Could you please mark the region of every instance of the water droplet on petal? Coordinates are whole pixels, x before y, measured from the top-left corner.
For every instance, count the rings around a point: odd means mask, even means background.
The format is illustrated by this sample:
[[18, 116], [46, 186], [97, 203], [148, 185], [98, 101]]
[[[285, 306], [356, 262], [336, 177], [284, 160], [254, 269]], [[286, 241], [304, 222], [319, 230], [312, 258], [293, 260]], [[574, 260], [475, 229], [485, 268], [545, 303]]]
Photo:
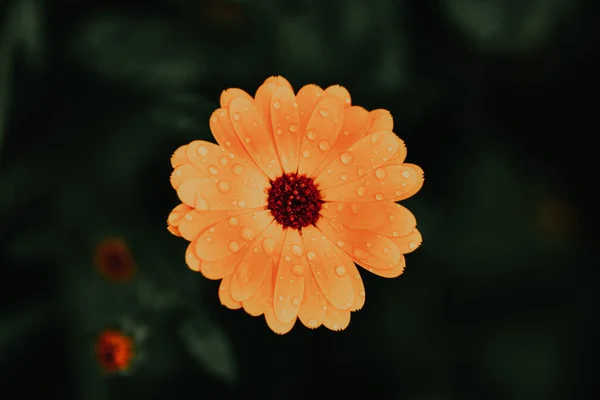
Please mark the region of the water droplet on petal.
[[234, 226], [238, 225], [238, 221], [237, 218], [233, 217], [232, 217], [230, 218], [229, 218], [228, 222], [230, 226]]
[[285, 297], [283, 296], [279, 296], [278, 299], [281, 303], [282, 302], [285, 300]]
[[364, 250], [359, 248], [355, 248], [353, 252], [355, 257], [359, 259], [364, 259], [368, 257], [370, 255]]
[[418, 246], [419, 245], [415, 242], [410, 242], [409, 244], [409, 248], [412, 250], [416, 249]]
[[312, 327], [313, 328], [317, 326], [318, 325], [318, 321], [316, 319], [312, 318], [307, 321], [307, 323], [308, 327]]
[[244, 200], [239, 200], [237, 205], [239, 206], [237, 207], [244, 208], [246, 207], [246, 204]]
[[340, 248], [344, 246], [344, 242], [340, 240], [338, 240], [337, 243], [338, 247], [340, 247]]
[[227, 158], [226, 157], [222, 157], [219, 159], [219, 163], [223, 166], [226, 166], [228, 163], [229, 162]]
[[380, 201], [384, 199], [384, 195], [382, 193], [379, 193], [375, 194], [375, 197], [377, 201]]
[[311, 261], [315, 261], [317, 257], [316, 253], [314, 252], [310, 252], [307, 254], [307, 258]]
[[249, 142], [250, 144], [252, 140], [250, 136], [245, 136], [244, 141], [249, 144]]
[[366, 193], [366, 189], [362, 186], [357, 189], [357, 194], [360, 196], [364, 196]]
[[298, 125], [294, 124], [290, 124], [288, 128], [290, 132], [294, 133], [298, 131], [299, 128]]
[[361, 297], [365, 297], [366, 294], [364, 290], [359, 293], [359, 294]]
[[351, 153], [345, 152], [341, 154], [340, 158], [341, 162], [347, 165], [351, 163], [353, 161], [353, 157]]
[[365, 244], [367, 248], [371, 248], [372, 246], [372, 242], [366, 242], [366, 244]]
[[192, 221], [193, 218], [192, 215], [188, 214], [185, 216], [185, 219], [188, 221]]
[[233, 119], [237, 121], [239, 121], [241, 118], [240, 114], [236, 112], [237, 113], [233, 113]]
[[294, 297], [291, 302], [293, 306], [298, 307], [300, 306], [301, 302], [300, 298], [296, 297]]
[[279, 100], [275, 100], [273, 103], [273, 108], [275, 109], [279, 109], [281, 108], [281, 104]]
[[360, 212], [361, 208], [360, 204], [355, 204], [357, 203], [353, 204], [352, 203], [351, 209], [354, 214], [356, 214]]
[[387, 175], [385, 168], [380, 168], [376, 170], [376, 177], [380, 179], [384, 179]]
[[231, 188], [230, 184], [226, 181], [222, 180], [217, 183], [217, 189], [222, 193], [227, 193]]
[[363, 167], [359, 167], [357, 170], [357, 174], [360, 176], [363, 176], [365, 173], [365, 169]]
[[235, 241], [231, 241], [228, 246], [229, 250], [234, 253], [237, 252], [240, 248], [239, 244]]
[[293, 254], [298, 257], [301, 257], [304, 253], [303, 249], [301, 246], [297, 245], [293, 245], [291, 248], [292, 254]]
[[241, 237], [246, 240], [251, 240], [254, 236], [254, 231], [251, 229], [246, 227], [241, 230]]
[[239, 164], [235, 164], [234, 166], [233, 164], [232, 170], [233, 174], [237, 176], [241, 176], [245, 171], [245, 169], [243, 165]]
[[326, 118], [330, 116], [330, 114], [328, 110], [323, 108], [319, 110], [319, 113], [322, 117]]
[[311, 152], [307, 149], [304, 149], [302, 155], [303, 153], [303, 157], [308, 158], [311, 156]]
[[371, 139], [370, 140], [372, 144], [374, 144], [378, 143], [381, 139], [381, 133], [377, 132], [371, 135]]
[[403, 170], [402, 175], [404, 178], [409, 178], [411, 175], [410, 171], [404, 171]]
[[325, 150], [329, 149], [329, 145], [328, 141], [324, 140], [323, 139], [320, 143], [319, 141], [319, 148], [324, 151], [327, 151]]
[[342, 265], [335, 267], [335, 273], [339, 276], [341, 277], [345, 275], [346, 273], [346, 268]]
[[218, 169], [215, 165], [212, 165], [208, 167], [208, 170], [209, 174], [213, 175], [213, 176], [218, 174], [219, 170]]
[[280, 136], [284, 133], [283, 132], [280, 128], [278, 128], [275, 130], [275, 134], [279, 136]]
[[208, 150], [205, 146], [200, 146], [199, 148], [198, 146], [197, 153], [201, 156], [205, 156], [207, 155], [209, 151]]
[[393, 231], [392, 233], [393, 237], [399, 237], [400, 235], [401, 234], [397, 231]]
[[316, 140], [318, 136], [316, 131], [313, 129], [309, 129], [307, 133], [307, 137], [311, 140]]
[[304, 266], [296, 264], [292, 268], [292, 273], [298, 277], [302, 277], [303, 276], [305, 271]]
[[262, 244], [262, 248], [266, 255], [270, 255], [274, 253], [276, 244], [275, 240], [271, 238], [268, 238], [264, 240]]

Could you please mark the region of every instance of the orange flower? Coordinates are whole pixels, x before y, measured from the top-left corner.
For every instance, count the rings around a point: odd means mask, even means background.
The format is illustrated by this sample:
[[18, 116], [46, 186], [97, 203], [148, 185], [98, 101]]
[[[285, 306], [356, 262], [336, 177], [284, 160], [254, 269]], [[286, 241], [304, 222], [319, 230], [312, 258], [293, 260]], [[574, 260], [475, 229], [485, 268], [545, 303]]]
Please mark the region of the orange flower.
[[97, 246], [94, 257], [96, 266], [102, 274], [109, 280], [115, 282], [122, 282], [130, 280], [135, 273], [136, 267], [133, 257], [127, 245], [122, 239], [116, 238], [107, 238], [100, 242]]
[[99, 364], [104, 371], [108, 373], [118, 372], [127, 370], [134, 356], [133, 342], [131, 338], [116, 330], [109, 330], [102, 331], [99, 337], [96, 346], [96, 356]]
[[332, 86], [324, 90], [315, 85], [304, 86], [296, 95], [284, 77], [270, 77], [258, 90], [254, 98], [240, 89], [230, 89], [223, 92], [220, 99], [221, 107], [210, 117], [210, 127], [219, 145], [203, 141], [194, 141], [176, 150], [171, 161], [174, 168], [171, 182], [181, 201], [168, 217], [168, 231], [191, 241], [185, 256], [189, 267], [210, 279], [222, 279], [219, 292], [221, 302], [230, 309], [242, 308], [253, 316], [264, 315], [270, 328], [280, 334], [290, 331], [297, 319], [310, 329], [323, 325], [332, 330], [344, 330], [350, 322], [350, 312], [361, 308], [365, 300], [364, 285], [355, 263], [375, 274], [388, 278], [400, 276], [405, 266], [404, 255], [416, 249], [422, 243], [412, 212], [395, 202], [413, 196], [423, 185], [423, 172], [418, 166], [404, 163], [406, 152], [405, 144], [394, 134], [392, 117], [387, 110], [366, 111], [363, 107], [351, 106], [350, 94], [341, 86]]

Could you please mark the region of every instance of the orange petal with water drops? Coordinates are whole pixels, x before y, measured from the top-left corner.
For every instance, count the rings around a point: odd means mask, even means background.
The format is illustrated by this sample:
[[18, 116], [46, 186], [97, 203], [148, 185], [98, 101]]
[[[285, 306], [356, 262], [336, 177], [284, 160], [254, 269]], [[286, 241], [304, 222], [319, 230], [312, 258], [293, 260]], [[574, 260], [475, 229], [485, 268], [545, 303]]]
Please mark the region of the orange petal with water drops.
[[380, 269], [372, 267], [367, 264], [360, 265], [365, 269], [372, 273], [381, 277], [388, 278], [395, 278], [401, 275], [404, 271], [406, 264], [404, 255], [402, 255], [401, 260], [398, 264], [391, 268], [385, 269]]
[[282, 170], [277, 153], [270, 123], [268, 126], [261, 120], [256, 108], [247, 100], [239, 97], [232, 100], [229, 108], [231, 121], [234, 129], [239, 139], [242, 143], [247, 152], [256, 164], [270, 179], [274, 180], [281, 174]]
[[186, 263], [190, 269], [197, 272], [200, 271], [200, 267], [201, 263], [200, 259], [197, 256], [195, 252], [195, 245], [192, 241], [187, 247], [185, 255]]
[[282, 335], [287, 333], [291, 331], [296, 322], [296, 318], [288, 322], [281, 322], [275, 315], [274, 311], [272, 306], [265, 311], [265, 319], [267, 324], [272, 331], [278, 334]]
[[399, 201], [404, 200], [411, 197], [415, 194], [420, 191], [424, 183], [424, 171], [417, 165], [408, 163], [404, 163], [403, 166], [404, 169], [410, 171], [412, 175], [416, 177], [416, 183], [409, 185], [407, 182], [407, 186], [403, 187], [404, 190], [396, 197], [394, 201]]
[[342, 259], [347, 258], [343, 263], [346, 267], [348, 276], [350, 276], [352, 280], [352, 285], [354, 292], [354, 301], [349, 308], [350, 311], [355, 311], [359, 310], [364, 306], [366, 294], [364, 284], [362, 279], [355, 264], [349, 255], [348, 255], [340, 249], [338, 249], [338, 253]]
[[192, 209], [178, 222], [178, 227], [182, 237], [190, 241], [196, 239], [201, 232], [208, 227], [235, 215], [247, 212], [242, 210], [231, 211], [227, 210], [203, 211], [197, 211]]
[[240, 97], [245, 99], [252, 103], [255, 102], [251, 95], [244, 91], [238, 88], [231, 88], [225, 90], [221, 93], [220, 100], [220, 104], [221, 108], [227, 109], [233, 99]]
[[394, 124], [392, 115], [388, 110], [382, 109], [377, 109], [370, 112], [371, 122], [367, 135], [379, 131], [393, 131]]
[[192, 208], [184, 204], [180, 204], [174, 208], [171, 212], [167, 218], [167, 222], [169, 225], [177, 227], [186, 214], [192, 210]]
[[329, 240], [326, 236], [315, 227], [310, 226], [302, 230], [305, 251], [307, 260], [313, 275], [322, 293], [329, 303], [340, 309], [349, 309], [352, 305], [354, 301], [354, 291], [352, 285], [352, 279], [347, 275], [348, 266], [343, 264], [347, 259], [339, 256], [336, 245]]
[[347, 328], [350, 322], [351, 314], [349, 310], [340, 310], [332, 306], [329, 306], [326, 313], [323, 321], [323, 325], [329, 329], [335, 331], [339, 331], [343, 330]]
[[298, 313], [298, 316], [301, 322], [307, 327], [311, 329], [315, 329], [321, 326], [327, 310], [328, 303], [326, 299], [323, 295], [311, 271], [307, 268], [305, 276], [305, 283], [303, 301]]
[[327, 155], [331, 152], [331, 147], [338, 137], [342, 128], [344, 113], [344, 103], [338, 98], [334, 96], [328, 96], [321, 99], [316, 105], [307, 123], [306, 130], [302, 139], [301, 149], [299, 159], [298, 172], [311, 176], [313, 172]]
[[408, 254], [414, 251], [419, 248], [422, 243], [422, 236], [418, 229], [414, 228], [409, 234], [401, 237], [397, 237], [391, 238], [398, 247], [403, 254]]
[[339, 85], [332, 85], [325, 89], [325, 91], [328, 95], [338, 97], [344, 103], [344, 107], [348, 108], [349, 107], [351, 106], [351, 98], [350, 94], [347, 89]]
[[208, 262], [221, 260], [234, 254], [253, 243], [258, 235], [262, 233], [273, 220], [273, 218], [268, 210], [260, 210], [258, 211], [253, 211], [223, 220], [211, 226], [202, 232], [197, 241], [196, 252], [200, 259]]
[[398, 204], [387, 201], [374, 204], [366, 203], [354, 203], [338, 202], [324, 203], [321, 210], [320, 214], [325, 217], [336, 223], [347, 225], [351, 229], [367, 230], [382, 235], [392, 237], [398, 237], [407, 235], [416, 227], [416, 219], [412, 213], [406, 208]]
[[272, 279], [273, 269], [271, 268], [267, 271], [266, 276], [258, 290], [248, 299], [242, 302], [242, 306], [247, 313], [252, 316], [258, 316], [264, 314], [267, 309], [273, 307], [273, 288]]
[[[364, 137], [370, 125], [371, 118], [369, 112], [361, 107], [353, 106], [345, 109], [341, 131], [331, 148], [331, 150], [321, 162], [318, 167], [314, 170], [313, 175], [316, 176], [323, 172], [326, 166], [329, 164], [343, 152], [363, 137]], [[329, 169], [328, 173], [334, 171]]]
[[187, 147], [187, 145], [183, 145], [178, 148], [173, 154], [171, 158], [171, 164], [173, 168], [176, 168], [189, 162], [186, 155]]
[[368, 173], [375, 170], [386, 163], [399, 149], [401, 142], [393, 132], [389, 131], [376, 132], [361, 139], [343, 152], [329, 164], [324, 169], [331, 169], [333, 174], [322, 173], [315, 179], [315, 183], [319, 184], [320, 188], [329, 188], [340, 184], [340, 182], [351, 181]]
[[232, 255], [221, 260], [208, 262], [202, 261], [200, 271], [205, 278], [212, 280], [224, 279], [226, 277], [230, 276], [235, 270], [235, 269], [239, 264], [242, 258], [245, 254], [248, 248], [245, 248]]
[[[352, 258], [355, 262], [364, 267], [365, 265], [376, 268], [383, 269], [387, 269], [392, 268], [400, 262], [402, 255], [396, 245], [390, 238], [365, 230], [351, 229], [345, 225], [333, 223], [329, 220], [324, 218], [317, 223], [318, 228], [328, 237], [335, 241], [336, 245]], [[345, 307], [337, 307], [343, 309]]]
[[196, 168], [188, 163], [175, 168], [170, 177], [170, 182], [173, 188], [176, 190], [180, 187], [183, 182], [195, 179], [206, 178], [206, 174]]
[[209, 123], [211, 131], [215, 139], [219, 144], [221, 146], [239, 158], [247, 160], [256, 166], [256, 168], [260, 170], [256, 165], [246, 150], [243, 144], [236, 134], [231, 121], [229, 110], [221, 108], [214, 111], [210, 118]]
[[232, 297], [238, 301], [243, 301], [249, 299], [260, 287], [264, 280], [275, 264], [280, 253], [283, 240], [283, 231], [280, 225], [276, 223], [271, 223], [254, 241], [236, 269], [232, 277]]
[[271, 122], [279, 157], [285, 173], [291, 173], [296, 172], [298, 165], [298, 157], [302, 135], [299, 131], [300, 127], [300, 119], [295, 96], [292, 90], [287, 87], [279, 87], [273, 94], [271, 98]]
[[296, 96], [300, 118], [300, 136], [304, 136], [308, 122], [317, 103], [327, 95], [325, 91], [317, 85], [309, 84], [301, 88], [298, 92]]
[[181, 237], [181, 234], [178, 228], [178, 227], [173, 226], [169, 225], [168, 224], [167, 229], [168, 231], [175, 236]]
[[[280, 88], [286, 88], [293, 91], [292, 87], [286, 79], [280, 76], [273, 76], [266, 79], [264, 83], [258, 88], [255, 94], [255, 106], [262, 124], [269, 129], [271, 129], [271, 116], [273, 108], [272, 107], [272, 95]], [[268, 132], [272, 134], [272, 130]]]
[[301, 305], [304, 294], [304, 275], [309, 268], [308, 262], [305, 255], [304, 244], [300, 235], [297, 230], [288, 229], [286, 235], [280, 259], [276, 271], [274, 293], [274, 310], [275, 314], [281, 323], [288, 324], [295, 320]]
[[377, 202], [396, 201], [407, 198], [408, 195], [414, 192], [415, 188], [421, 184], [422, 176], [418, 175], [418, 171], [407, 164], [381, 167], [364, 175], [360, 178], [338, 186], [322, 189], [321, 193], [325, 201], [336, 202]]
[[231, 296], [231, 292], [230, 288], [231, 282], [231, 276], [223, 278], [220, 284], [218, 293], [221, 304], [228, 308], [233, 310], [241, 308], [241, 303], [234, 300]]

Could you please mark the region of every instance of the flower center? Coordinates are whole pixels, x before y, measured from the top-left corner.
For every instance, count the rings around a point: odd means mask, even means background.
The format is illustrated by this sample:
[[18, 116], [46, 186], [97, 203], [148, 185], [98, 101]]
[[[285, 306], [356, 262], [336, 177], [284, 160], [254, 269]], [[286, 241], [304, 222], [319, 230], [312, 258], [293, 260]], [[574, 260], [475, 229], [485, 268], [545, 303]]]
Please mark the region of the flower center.
[[268, 190], [268, 207], [277, 222], [281, 224], [284, 228], [290, 228], [299, 230], [304, 227], [316, 224], [320, 217], [320, 212], [323, 201], [320, 192], [315, 184], [313, 179], [306, 176], [295, 173], [289, 173], [281, 176], [271, 182], [271, 186]]

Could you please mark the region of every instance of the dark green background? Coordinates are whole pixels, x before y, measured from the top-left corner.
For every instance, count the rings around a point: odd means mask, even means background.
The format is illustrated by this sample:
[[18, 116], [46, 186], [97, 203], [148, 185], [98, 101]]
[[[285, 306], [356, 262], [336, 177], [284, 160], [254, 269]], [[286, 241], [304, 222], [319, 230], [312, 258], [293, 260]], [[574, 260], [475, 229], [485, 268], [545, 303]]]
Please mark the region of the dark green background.
[[[590, 399], [598, 348], [593, 289], [598, 277], [597, 249], [600, 239], [592, 220], [597, 166], [597, 109], [592, 81], [599, 70], [597, 12], [575, 0], [437, 0], [159, 1], [14, 0], [0, 3], [0, 391], [2, 399], [49, 397], [82, 399], [251, 398], [282, 399], [355, 397], [417, 400]], [[166, 215], [179, 202], [169, 183], [171, 152], [194, 139], [212, 140], [207, 122], [224, 88], [239, 87], [252, 93], [270, 75], [284, 75], [297, 90], [306, 83], [347, 86], [358, 106], [389, 109], [395, 117], [395, 132], [408, 144], [408, 161], [422, 166], [427, 177], [422, 191], [404, 203], [415, 213], [424, 238], [423, 247], [407, 257], [407, 271], [391, 281], [364, 273], [368, 301], [344, 332], [311, 331], [299, 325], [282, 337], [270, 332], [263, 320], [219, 305], [217, 284], [189, 271], [184, 262], [185, 242], [165, 230]], [[97, 369], [92, 351], [96, 334], [109, 326], [137, 334], [139, 355], [130, 375], [105, 377]], [[93, 269], [92, 254], [97, 241], [112, 235], [127, 239], [140, 270], [133, 281], [123, 285], [109, 284]]]

